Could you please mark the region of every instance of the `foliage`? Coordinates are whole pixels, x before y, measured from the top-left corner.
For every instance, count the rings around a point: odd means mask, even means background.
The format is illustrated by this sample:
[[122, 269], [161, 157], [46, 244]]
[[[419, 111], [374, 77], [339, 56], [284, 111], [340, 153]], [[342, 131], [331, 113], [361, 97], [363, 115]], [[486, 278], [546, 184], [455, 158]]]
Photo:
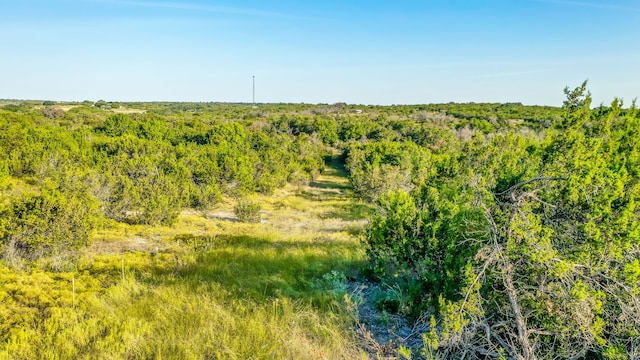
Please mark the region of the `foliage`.
[[261, 219], [261, 215], [260, 212], [262, 207], [259, 202], [249, 199], [239, 199], [236, 204], [234, 208], [234, 213], [237, 217], [238, 221], [248, 223], [260, 223]]
[[430, 152], [411, 143], [400, 143], [388, 141], [378, 141], [364, 144], [355, 143], [348, 147], [345, 155], [347, 159], [345, 166], [349, 172], [350, 181], [356, 194], [360, 197], [369, 201], [373, 201], [390, 189], [402, 189], [408, 191], [413, 188], [412, 178], [416, 178], [429, 171]]
[[32, 260], [56, 251], [62, 251], [76, 249], [88, 243], [91, 230], [96, 226], [97, 210], [96, 202], [85, 192], [74, 192], [56, 187], [52, 182], [46, 182], [39, 194], [25, 194], [12, 201], [0, 214], [0, 238], [5, 258], [17, 257]]
[[[410, 194], [402, 190], [388, 192], [378, 199], [380, 215], [373, 218], [366, 236], [367, 251], [373, 271], [386, 281], [407, 290], [419, 283], [423, 302], [414, 302], [413, 314], [426, 311], [433, 315], [432, 328], [425, 336], [426, 351], [433, 356], [456, 358], [465, 354], [479, 359], [507, 357], [522, 359], [551, 358], [636, 358], [640, 337], [637, 331], [640, 314], [638, 283], [629, 279], [639, 261], [640, 221], [636, 205], [640, 194], [638, 186], [638, 143], [628, 135], [637, 131], [638, 119], [634, 104], [624, 111], [620, 99], [615, 99], [608, 109], [590, 110], [591, 99], [584, 83], [574, 90], [564, 89], [567, 96], [561, 118], [541, 136], [531, 136], [518, 130], [511, 130], [486, 138], [477, 133], [470, 138], [460, 138], [460, 144], [432, 155], [431, 162], [435, 172], [413, 175], [411, 180], [416, 186]], [[370, 169], [364, 176], [376, 176]]]
[[[178, 225], [185, 207], [205, 212], [228, 198], [247, 199], [275, 192], [288, 183], [298, 186], [301, 197], [307, 184], [326, 187], [334, 194], [346, 192], [347, 186], [332, 187], [318, 180], [327, 154], [340, 152], [355, 196], [379, 207], [364, 237], [370, 273], [388, 286], [379, 304], [415, 319], [432, 318], [424, 337], [425, 355], [443, 358], [638, 358], [640, 318], [640, 224], [637, 206], [640, 194], [640, 117], [634, 102], [625, 109], [621, 99], [593, 108], [586, 83], [565, 91], [566, 99], [562, 108], [508, 104], [439, 104], [391, 106], [264, 104], [257, 110], [242, 104], [196, 103], [73, 103], [11, 102], [0, 107], [0, 237], [4, 264], [26, 263], [25, 268], [49, 262], [58, 272], [75, 268], [46, 258], [63, 257], [89, 243], [99, 224], [137, 229]], [[318, 266], [311, 249], [323, 249], [323, 242], [287, 247], [296, 256], [279, 252], [283, 244], [271, 240], [235, 239], [256, 249], [216, 242], [207, 233], [208, 248], [168, 254], [130, 254], [130, 274], [122, 281], [120, 257], [92, 258], [92, 264], [78, 264], [77, 276], [88, 290], [69, 308], [68, 292], [69, 274], [32, 271], [19, 274], [2, 267], [3, 288], [0, 292], [3, 352], [16, 358], [139, 357], [304, 357], [346, 325], [339, 320], [324, 328], [335, 299], [325, 294], [345, 293], [340, 263], [325, 267], [341, 250], [331, 246]], [[324, 220], [359, 218], [356, 205], [324, 211]], [[241, 200], [238, 217], [254, 221], [262, 203]], [[200, 339], [190, 343], [195, 327], [208, 339], [222, 335], [224, 347]], [[344, 344], [331, 343], [312, 354], [326, 358]], [[169, 331], [183, 341], [171, 344], [161, 341]], [[286, 344], [301, 334], [300, 353]], [[208, 317], [229, 327], [206, 327]], [[309, 203], [298, 201], [291, 206], [302, 212]], [[185, 292], [192, 301], [175, 301]], [[229, 312], [243, 315], [240, 320], [229, 318]], [[152, 306], [161, 301], [168, 311]]]
[[51, 119], [55, 119], [60, 118], [64, 116], [64, 112], [62, 109], [50, 106], [46, 106], [46, 107], [42, 109], [42, 115], [47, 118]]
[[[221, 221], [196, 215], [180, 217], [178, 224], [171, 228], [122, 224], [102, 231], [91, 249], [78, 255], [72, 266], [62, 271], [42, 268], [39, 261], [23, 271], [16, 271], [0, 263], [0, 359], [154, 358], [200, 358], [353, 359], [363, 357], [353, 332], [355, 308], [345, 281], [356, 275], [365, 257], [359, 243], [340, 230], [353, 222], [334, 220], [335, 229], [327, 232], [320, 217], [326, 211], [340, 211], [339, 205], [349, 206], [353, 200], [346, 197], [328, 200], [332, 189], [312, 189], [320, 194], [318, 200], [295, 195], [275, 198], [259, 196], [263, 202], [302, 203], [301, 210], [278, 208], [279, 227]], [[156, 251], [110, 251], [112, 245], [125, 245], [131, 233], [148, 241], [161, 234]], [[314, 227], [299, 228], [289, 217], [294, 212]]]
[[[245, 120], [240, 107], [212, 111], [202, 116], [171, 112], [111, 113], [107, 102], [101, 101], [95, 104], [76, 105], [64, 113], [61, 105], [42, 109], [40, 104], [21, 103], [10, 111], [0, 109], [0, 181], [8, 178], [29, 184], [36, 195], [47, 180], [57, 187], [59, 179], [74, 178], [84, 189], [76, 204], [71, 192], [62, 191], [60, 202], [91, 209], [97, 200], [101, 217], [132, 224], [165, 225], [174, 224], [181, 210], [189, 207], [205, 211], [216, 205], [224, 195], [243, 197], [256, 192], [268, 194], [291, 181], [307, 181], [317, 175], [324, 165], [325, 145], [316, 135], [317, 130], [328, 141], [335, 143], [336, 124], [328, 119], [317, 119], [317, 125], [311, 132], [295, 135], [276, 129], [262, 119]], [[30, 204], [37, 208], [46, 202], [8, 192], [0, 195], [8, 202], [7, 214], [19, 214], [18, 207]], [[32, 238], [30, 247], [21, 245], [21, 252], [37, 251], [35, 242], [45, 241], [45, 236]], [[4, 231], [17, 238], [19, 233], [28, 236], [28, 231], [17, 230], [21, 225], [10, 225], [16, 227]], [[21, 223], [34, 223], [28, 217], [37, 215], [26, 209]], [[55, 111], [56, 122], [51, 121], [49, 110]], [[79, 243], [83, 243], [86, 236], [79, 236]], [[50, 244], [41, 248], [51, 249]]]

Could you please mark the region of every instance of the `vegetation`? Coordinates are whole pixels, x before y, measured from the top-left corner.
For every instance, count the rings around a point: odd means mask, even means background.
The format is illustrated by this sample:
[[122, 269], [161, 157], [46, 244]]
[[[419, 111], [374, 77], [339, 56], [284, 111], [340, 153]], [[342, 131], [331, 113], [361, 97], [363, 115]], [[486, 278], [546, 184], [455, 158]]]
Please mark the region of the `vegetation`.
[[[351, 220], [339, 210], [352, 202], [347, 197], [336, 198], [332, 186], [345, 187], [343, 178], [320, 173], [329, 150], [313, 133], [293, 133], [280, 120], [247, 113], [245, 106], [211, 105], [201, 111], [167, 110], [166, 105], [133, 113], [114, 113], [105, 104], [59, 104], [63, 116], [48, 117], [39, 104], [23, 103], [4, 105], [0, 111], [0, 247], [2, 258], [0, 265], [0, 358], [17, 359], [52, 358], [72, 359], [79, 358], [355, 358], [360, 355], [353, 331], [354, 304], [345, 299], [345, 274], [362, 267], [364, 252], [346, 231], [363, 226], [362, 220]], [[237, 220], [260, 223], [260, 209], [269, 210], [268, 225], [235, 223], [232, 199], [238, 197]], [[306, 186], [313, 179], [329, 186], [322, 188]], [[335, 230], [325, 232], [325, 223]]]
[[[573, 90], [567, 89], [562, 115], [544, 131], [532, 132], [508, 128], [486, 136], [478, 131], [470, 138], [450, 143], [444, 152], [432, 152], [428, 164], [410, 178], [413, 190], [399, 189], [384, 193], [377, 201], [382, 212], [372, 221], [366, 236], [367, 250], [375, 274], [400, 286], [413, 297], [407, 314], [416, 318], [425, 312], [432, 314], [430, 331], [424, 334], [425, 354], [433, 358], [502, 358], [530, 359], [545, 358], [637, 358], [640, 341], [639, 285], [634, 277], [639, 263], [638, 172], [638, 143], [629, 136], [637, 130], [639, 121], [635, 104], [624, 110], [620, 100], [615, 98], [609, 108], [590, 109], [591, 100], [585, 83]], [[375, 154], [385, 157], [385, 152], [375, 149]], [[393, 163], [398, 156], [386, 161]]]
[[269, 213], [264, 224], [243, 223], [226, 220], [235, 205], [233, 201], [223, 200], [205, 217], [194, 211], [184, 211], [171, 227], [109, 222], [96, 227], [90, 237], [92, 244], [73, 253], [54, 253], [23, 264], [20, 269], [7, 262], [0, 264], [0, 295], [3, 305], [0, 311], [0, 359], [60, 358], [126, 358], [137, 359], [160, 358], [317, 358], [336, 359], [364, 357], [352, 330], [356, 305], [347, 295], [346, 278], [356, 276], [364, 261], [364, 251], [349, 233], [363, 226], [363, 219], [350, 220], [347, 211], [353, 202], [332, 188], [345, 186], [344, 179], [326, 172], [316, 179], [329, 187], [303, 187], [303, 195], [298, 195], [297, 187], [287, 186], [267, 196], [258, 194], [253, 200]]
[[238, 220], [242, 222], [255, 223], [261, 223], [261, 215], [260, 213], [261, 207], [259, 203], [253, 200], [246, 199], [239, 200], [234, 208], [234, 213]]
[[565, 91], [566, 100], [562, 108], [503, 104], [439, 104], [404, 106], [265, 104], [256, 109], [244, 104], [190, 103], [112, 103], [0, 102], [0, 255], [0, 358], [350, 358], [384, 356], [383, 351], [367, 349], [357, 335], [358, 307], [368, 300], [357, 289], [379, 282], [382, 288], [370, 301], [383, 313], [409, 318], [420, 337], [419, 345], [394, 349], [397, 358], [632, 359], [640, 357], [640, 212], [636, 206], [640, 196], [640, 115], [634, 103], [625, 108], [621, 100], [594, 108], [585, 84]]

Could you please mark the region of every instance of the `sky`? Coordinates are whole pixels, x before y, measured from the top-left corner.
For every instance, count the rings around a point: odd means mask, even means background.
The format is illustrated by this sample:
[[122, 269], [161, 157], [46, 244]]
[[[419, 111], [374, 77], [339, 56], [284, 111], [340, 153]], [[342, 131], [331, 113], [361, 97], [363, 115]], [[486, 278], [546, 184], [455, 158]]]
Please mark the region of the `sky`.
[[416, 104], [454, 102], [520, 102], [525, 104], [561, 106], [564, 87], [575, 88], [587, 79], [595, 105], [610, 103], [617, 96], [627, 105], [640, 93], [640, 1], [634, 0], [438, 0], [302, 1], [280, 0], [267, 1], [61, 0], [0, 0], [0, 99], [22, 99], [68, 101], [190, 101], [251, 102], [254, 75], [256, 103], [287, 103]]

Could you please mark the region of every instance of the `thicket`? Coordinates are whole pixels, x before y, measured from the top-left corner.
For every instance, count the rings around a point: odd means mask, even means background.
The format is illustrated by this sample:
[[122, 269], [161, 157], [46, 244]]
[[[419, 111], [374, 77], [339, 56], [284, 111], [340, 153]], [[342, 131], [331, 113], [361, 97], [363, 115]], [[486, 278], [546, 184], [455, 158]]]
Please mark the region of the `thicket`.
[[[481, 128], [467, 136], [451, 128], [446, 147], [420, 151], [422, 164], [418, 167], [411, 167], [416, 151], [408, 138], [392, 145], [385, 143], [359, 145], [349, 150], [346, 164], [364, 158], [368, 164], [349, 167], [356, 190], [361, 178], [386, 178], [390, 171], [407, 174], [402, 182], [378, 196], [379, 214], [371, 221], [365, 240], [373, 274], [399, 291], [400, 310], [428, 325], [429, 331], [423, 335], [425, 356], [432, 358], [501, 358], [634, 359], [640, 357], [640, 213], [637, 205], [640, 195], [640, 119], [635, 103], [625, 109], [621, 100], [615, 98], [609, 107], [591, 108], [591, 97], [584, 84], [574, 89], [565, 89], [566, 100], [559, 116], [555, 110], [550, 113], [552, 122], [543, 126], [525, 127], [506, 124], [487, 134]], [[380, 188], [376, 184], [367, 190], [374, 193]]]
[[[428, 164], [445, 161], [454, 147], [471, 134], [509, 128], [529, 129], [529, 123], [541, 124], [551, 122], [560, 109], [523, 106], [519, 104], [447, 104], [381, 107], [377, 106], [273, 104], [254, 109], [242, 104], [197, 103], [120, 103], [117, 107], [139, 109], [144, 113], [121, 114], [89, 102], [66, 104], [47, 102], [15, 102], [0, 106], [0, 181], [4, 188], [0, 210], [4, 217], [0, 235], [3, 251], [27, 259], [33, 259], [61, 248], [78, 248], [87, 242], [88, 233], [108, 220], [133, 224], [172, 225], [183, 208], [190, 208], [205, 211], [220, 201], [223, 196], [242, 198], [254, 192], [270, 193], [287, 183], [300, 185], [312, 182], [323, 167], [323, 158], [331, 147], [342, 150], [356, 195], [372, 202], [389, 189], [413, 190]], [[47, 223], [59, 225], [59, 231], [40, 230]]]
[[92, 230], [109, 220], [133, 224], [172, 225], [183, 208], [191, 208], [206, 211], [226, 196], [240, 197], [257, 192], [268, 194], [290, 182], [310, 181], [322, 168], [327, 148], [317, 134], [319, 127], [295, 135], [289, 127], [279, 128], [277, 121], [267, 121], [260, 116], [246, 118], [233, 111], [246, 107], [240, 106], [219, 109], [215, 112], [199, 114], [194, 112], [161, 114], [151, 111], [141, 114], [120, 114], [85, 105], [73, 108], [62, 116], [50, 117], [37, 106], [21, 105], [3, 106], [0, 112], [0, 180], [2, 184], [0, 207], [0, 247], [4, 258], [31, 260], [59, 251], [73, 250], [87, 244]]

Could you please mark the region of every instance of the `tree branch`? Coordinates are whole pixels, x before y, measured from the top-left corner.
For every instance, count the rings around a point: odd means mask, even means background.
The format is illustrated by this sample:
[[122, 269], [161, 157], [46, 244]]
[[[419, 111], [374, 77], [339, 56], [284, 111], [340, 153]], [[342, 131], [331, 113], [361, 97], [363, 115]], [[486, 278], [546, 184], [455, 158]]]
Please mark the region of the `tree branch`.
[[538, 181], [564, 181], [568, 180], [568, 178], [562, 177], [541, 177], [540, 174], [539, 174], [534, 177], [530, 179], [513, 185], [504, 191], [498, 193], [494, 193], [494, 196], [498, 197], [512, 192], [521, 187], [530, 183]]

